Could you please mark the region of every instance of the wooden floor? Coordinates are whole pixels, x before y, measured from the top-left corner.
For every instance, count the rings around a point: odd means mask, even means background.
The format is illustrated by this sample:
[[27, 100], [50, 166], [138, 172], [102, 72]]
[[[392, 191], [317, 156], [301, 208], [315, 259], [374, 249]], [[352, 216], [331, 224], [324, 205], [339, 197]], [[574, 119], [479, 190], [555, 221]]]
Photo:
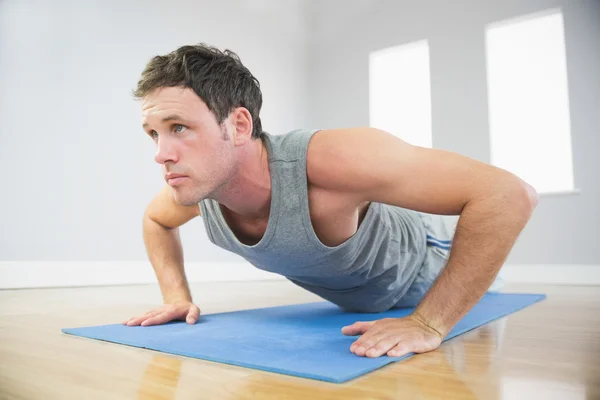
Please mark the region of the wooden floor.
[[[543, 292], [549, 296], [545, 301], [444, 343], [438, 350], [392, 364], [344, 384], [331, 384], [178, 356], [62, 334], [60, 328], [115, 323], [147, 310], [160, 302], [160, 296], [156, 286], [15, 290], [0, 291], [0, 399], [275, 399], [532, 399], [600, 399], [600, 287], [516, 286], [506, 287], [507, 292]], [[202, 311], [206, 314], [233, 310], [316, 301], [320, 299], [285, 281], [272, 282], [200, 284], [193, 286], [193, 292]]]

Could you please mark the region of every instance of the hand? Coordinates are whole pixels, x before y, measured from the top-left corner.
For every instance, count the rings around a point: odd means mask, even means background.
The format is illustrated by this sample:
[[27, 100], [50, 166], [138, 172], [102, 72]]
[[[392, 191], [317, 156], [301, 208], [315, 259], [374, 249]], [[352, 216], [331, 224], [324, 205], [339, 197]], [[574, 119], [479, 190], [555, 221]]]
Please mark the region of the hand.
[[342, 334], [349, 336], [363, 335], [351, 345], [350, 351], [359, 356], [378, 357], [384, 354], [394, 357], [399, 357], [411, 353], [422, 353], [434, 350], [439, 347], [443, 339], [442, 335], [434, 329], [430, 327], [416, 314], [401, 318], [387, 318], [375, 321], [365, 322], [358, 322], [342, 328]]
[[124, 325], [131, 326], [145, 326], [163, 324], [175, 320], [184, 320], [189, 324], [195, 324], [199, 317], [200, 313], [200, 309], [194, 304], [188, 301], [178, 301], [171, 304], [166, 304], [161, 307], [157, 308], [137, 317], [133, 317], [128, 320], [123, 322]]

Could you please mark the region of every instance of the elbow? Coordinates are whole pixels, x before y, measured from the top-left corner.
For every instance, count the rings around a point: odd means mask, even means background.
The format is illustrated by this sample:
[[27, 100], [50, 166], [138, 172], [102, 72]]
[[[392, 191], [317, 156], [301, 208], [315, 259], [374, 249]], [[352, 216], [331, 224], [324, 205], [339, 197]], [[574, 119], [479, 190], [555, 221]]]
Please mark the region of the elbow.
[[532, 211], [536, 208], [539, 202], [539, 193], [530, 185], [526, 183], [523, 183], [526, 185], [526, 189], [528, 194], [529, 203]]
[[512, 192], [512, 197], [517, 205], [518, 209], [523, 212], [527, 219], [532, 215], [539, 202], [539, 195], [535, 188], [526, 182], [518, 178], [517, 181]]

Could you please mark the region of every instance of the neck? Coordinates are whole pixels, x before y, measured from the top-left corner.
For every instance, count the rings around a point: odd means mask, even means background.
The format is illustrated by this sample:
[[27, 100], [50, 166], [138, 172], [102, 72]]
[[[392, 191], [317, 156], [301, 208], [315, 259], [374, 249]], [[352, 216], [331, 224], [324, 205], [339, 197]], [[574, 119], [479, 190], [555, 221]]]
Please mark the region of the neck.
[[228, 210], [234, 217], [249, 220], [259, 220], [268, 219], [270, 211], [271, 199], [271, 178], [268, 161], [268, 154], [262, 140], [252, 140], [240, 149], [239, 160], [233, 176], [218, 193], [214, 199]]

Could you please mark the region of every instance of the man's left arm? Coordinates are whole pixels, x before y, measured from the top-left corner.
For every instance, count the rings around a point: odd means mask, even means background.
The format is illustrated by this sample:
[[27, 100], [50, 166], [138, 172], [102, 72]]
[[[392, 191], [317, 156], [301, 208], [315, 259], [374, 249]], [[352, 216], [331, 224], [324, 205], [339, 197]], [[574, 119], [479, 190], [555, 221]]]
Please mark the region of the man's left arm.
[[377, 357], [384, 354], [399, 356], [412, 352], [424, 352], [436, 349], [452, 328], [481, 298], [489, 288], [537, 204], [538, 195], [532, 187], [510, 172], [449, 151], [413, 146], [386, 132], [371, 128], [355, 128], [318, 132], [312, 140], [306, 170], [316, 183], [335, 190], [345, 191], [359, 202], [374, 201], [433, 214], [448, 215], [460, 215], [447, 265], [412, 315], [405, 318], [356, 323], [341, 330], [346, 335], [362, 335], [351, 347], [351, 351], [360, 356]]

